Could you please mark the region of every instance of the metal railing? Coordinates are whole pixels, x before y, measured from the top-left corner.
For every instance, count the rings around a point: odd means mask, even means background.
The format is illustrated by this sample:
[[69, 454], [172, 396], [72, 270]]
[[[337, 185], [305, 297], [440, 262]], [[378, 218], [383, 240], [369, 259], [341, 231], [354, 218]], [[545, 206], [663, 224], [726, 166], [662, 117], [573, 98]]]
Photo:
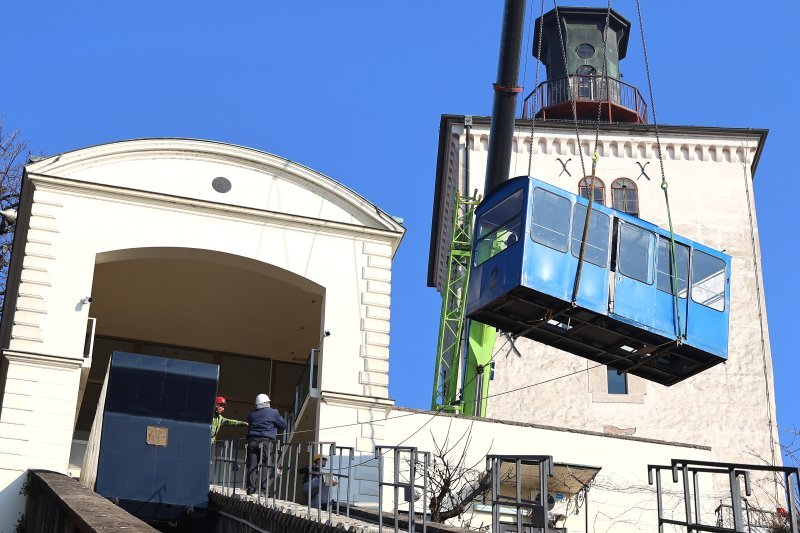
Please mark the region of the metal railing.
[[[486, 468], [490, 471], [492, 479], [491, 501], [492, 517], [492, 531], [501, 531], [500, 513], [501, 507], [514, 509], [516, 514], [515, 529], [517, 533], [533, 531], [539, 531], [545, 533], [549, 532], [548, 501], [548, 478], [553, 476], [553, 456], [525, 455], [516, 456], [498, 455], [486, 455]], [[523, 467], [538, 470], [539, 496], [535, 500], [522, 498]], [[513, 465], [513, 471], [507, 475], [503, 474], [505, 464]], [[512, 496], [503, 493], [502, 486], [511, 487]], [[530, 523], [523, 523], [523, 512]]]
[[[752, 506], [747, 498], [741, 498], [745, 506], [742, 510], [744, 522], [744, 530], [748, 533], [771, 533], [776, 525], [780, 523], [783, 519], [778, 513], [757, 508]], [[732, 505], [721, 502], [714, 511], [716, 518], [716, 523], [717, 527], [725, 527], [730, 528], [734, 526], [734, 510]]]
[[[355, 449], [321, 441], [287, 444], [280, 441], [262, 441], [248, 448], [245, 439], [217, 442], [214, 457], [214, 480], [218, 486], [217, 491], [230, 496], [242, 495], [247, 486], [244, 476], [251, 475], [250, 489], [261, 488], [251, 501], [320, 523], [335, 524], [335, 517], [353, 517], [377, 524], [379, 532], [427, 532], [429, 528], [429, 505], [435, 492], [442, 488], [430, 475], [437, 467], [432, 454], [412, 446], [374, 446], [374, 453], [363, 457], [355, 464]], [[554, 472], [553, 456], [527, 455], [487, 455], [485, 472], [491, 476], [491, 484], [470, 495], [472, 504], [491, 495], [492, 531], [515, 531], [519, 533], [541, 533], [566, 530], [556, 527], [548, 508], [548, 483]], [[360, 487], [359, 493], [375, 495], [360, 503], [364, 506], [354, 507], [353, 494], [356, 482]], [[356, 475], [359, 468], [373, 468], [378, 472], [368, 475]], [[515, 521], [500, 522], [500, 514], [514, 513]], [[250, 460], [248, 465], [243, 464], [246, 454]], [[462, 502], [462, 493], [457, 493], [457, 500]], [[538, 495], [531, 497], [532, 491], [538, 491]], [[287, 503], [298, 504], [293, 509]]]
[[593, 75], [571, 75], [543, 82], [524, 99], [522, 119], [530, 119], [538, 116], [548, 108], [562, 104], [585, 101], [592, 102], [610, 102], [634, 112], [642, 123], [648, 123], [648, 109], [645, 101], [636, 87], [618, 79], [607, 76]]
[[228, 495], [234, 494], [237, 486], [237, 478], [244, 465], [244, 454], [240, 455], [240, 446], [244, 439], [235, 439], [231, 440], [217, 441], [212, 444], [212, 458], [210, 480], [211, 485], [215, 485], [220, 486], [223, 494]]
[[[287, 444], [279, 440], [251, 443], [249, 447], [245, 438], [216, 442], [213, 448], [211, 484], [217, 486], [217, 491], [227, 496], [241, 496], [246, 492], [257, 504], [275, 507], [277, 502], [293, 502], [304, 506], [307, 518], [332, 525], [334, 516], [351, 516], [354, 469], [368, 462], [377, 461], [378, 478], [372, 482], [361, 478], [360, 483], [376, 483], [378, 498], [378, 511], [376, 520], [380, 531], [384, 531], [383, 493], [385, 486], [393, 489], [393, 501], [390, 509], [394, 519], [393, 531], [399, 532], [401, 506], [408, 504], [408, 531], [427, 531], [428, 517], [426, 513], [429, 490], [429, 470], [431, 466], [431, 454], [412, 447], [375, 446], [374, 458], [354, 464], [355, 451], [353, 447], [337, 446], [335, 442], [314, 442]], [[390, 472], [383, 472], [388, 455], [394, 461]], [[316, 455], [327, 459], [327, 465], [322, 466], [322, 461], [314, 465]], [[416, 501], [422, 498], [422, 511], [416, 510]], [[418, 513], [422, 513], [421, 522]]]
[[[221, 493], [228, 496], [245, 493], [254, 494], [257, 503], [266, 505], [270, 503], [274, 506], [278, 500], [300, 503], [298, 497], [305, 500], [308, 517], [317, 508], [317, 519], [321, 521], [323, 510], [327, 511], [329, 523], [332, 514], [350, 516], [351, 498], [351, 483], [354, 465], [354, 448], [339, 446], [332, 442], [319, 442], [288, 444], [280, 440], [254, 442], [248, 443], [245, 438], [215, 442], [213, 446], [211, 484], [218, 486]], [[330, 460], [328, 466], [319, 470], [309, 466], [300, 468], [306, 453], [307, 459], [306, 465], [313, 465], [316, 454]], [[319, 492], [323, 492], [323, 497], [313, 498]], [[312, 501], [316, 502], [316, 506], [311, 505]]]
[[[750, 471], [770, 472], [782, 475], [788, 509], [786, 513], [785, 524], [791, 533], [798, 533], [798, 520], [794, 489], [800, 477], [800, 469], [792, 467], [775, 467], [767, 465], [757, 465], [673, 459], [670, 466], [658, 465], [648, 465], [648, 483], [656, 486], [657, 510], [659, 532], [663, 532], [665, 524], [685, 527], [687, 532], [748, 533], [743, 514], [749, 507], [743, 503], [746, 499], [741, 496], [741, 480], [744, 480], [745, 496], [751, 496]], [[729, 480], [730, 504], [733, 526], [703, 524], [701, 517], [699, 475], [708, 474], [726, 475]], [[684, 506], [684, 520], [664, 517], [664, 510], [661, 471], [671, 470], [673, 483], [682, 482], [682, 499]]]
[[[427, 527], [428, 478], [431, 458], [430, 452], [420, 452], [416, 447], [402, 446], [375, 446], [375, 457], [378, 462], [378, 510], [379, 530], [383, 531], [383, 487], [392, 487], [392, 500], [393, 529], [395, 533], [399, 532], [400, 488], [404, 491], [403, 500], [408, 503], [408, 532], [416, 532], [416, 513], [417, 489], [421, 489], [422, 507], [422, 532], [426, 533]], [[392, 472], [391, 481], [384, 481], [384, 467], [385, 455], [392, 451]], [[419, 459], [422, 456], [422, 485], [417, 485]], [[401, 464], [404, 460], [407, 466], [406, 479], [402, 480]]]

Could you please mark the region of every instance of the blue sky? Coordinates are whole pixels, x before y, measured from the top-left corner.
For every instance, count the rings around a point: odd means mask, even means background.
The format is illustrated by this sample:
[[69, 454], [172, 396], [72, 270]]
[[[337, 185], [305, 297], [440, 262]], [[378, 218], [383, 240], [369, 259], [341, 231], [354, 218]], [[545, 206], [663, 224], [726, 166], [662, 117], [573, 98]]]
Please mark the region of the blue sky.
[[[490, 114], [502, 9], [501, 0], [314, 1], [166, 2], [26, 2], [7, 0], [3, 7], [3, 75], [0, 110], [9, 127], [22, 129], [34, 152], [53, 154], [95, 144], [131, 138], [169, 136], [203, 138], [250, 146], [300, 162], [343, 182], [394, 215], [404, 217], [408, 232], [394, 263], [391, 394], [402, 406], [426, 407], [429, 401], [441, 299], [425, 285], [439, 118], [443, 113], [483, 115]], [[755, 184], [780, 425], [800, 427], [797, 348], [790, 334], [797, 329], [792, 306], [800, 300], [796, 275], [800, 241], [786, 229], [797, 225], [792, 199], [800, 197], [796, 145], [791, 144], [799, 117], [794, 101], [799, 77], [792, 72], [793, 39], [800, 13], [797, 2], [781, 3], [781, 8], [760, 9], [761, 3], [717, 0], [660, 2], [644, 0], [643, 7], [659, 122], [670, 124], [770, 128]], [[637, 23], [622, 67], [627, 82], [647, 89]], [[535, 65], [526, 48], [523, 53], [526, 93], [532, 88]], [[635, 1], [617, 1], [612, 6], [634, 22]], [[582, 5], [605, 6], [605, 2], [589, 1]]]

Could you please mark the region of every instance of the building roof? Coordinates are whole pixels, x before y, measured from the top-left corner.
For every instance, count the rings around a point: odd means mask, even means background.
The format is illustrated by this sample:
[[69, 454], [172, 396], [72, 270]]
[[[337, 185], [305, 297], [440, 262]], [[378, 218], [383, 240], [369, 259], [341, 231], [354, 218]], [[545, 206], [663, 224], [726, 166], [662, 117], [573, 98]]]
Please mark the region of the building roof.
[[[607, 8], [577, 7], [559, 6], [558, 11], [559, 16], [562, 20], [595, 22], [599, 19], [605, 19]], [[626, 56], [629, 37], [630, 22], [616, 10], [610, 8], [609, 19], [609, 29], [613, 31], [622, 31], [619, 43], [619, 55], [618, 59], [622, 59]], [[537, 50], [539, 41], [540, 21], [541, 16], [534, 23], [533, 47], [532, 52], [533, 56], [541, 60], [542, 58], [537, 55]], [[556, 10], [554, 9], [543, 15], [545, 28], [550, 29], [556, 26]], [[542, 57], [546, 57], [549, 43], [545, 38], [542, 43]]]

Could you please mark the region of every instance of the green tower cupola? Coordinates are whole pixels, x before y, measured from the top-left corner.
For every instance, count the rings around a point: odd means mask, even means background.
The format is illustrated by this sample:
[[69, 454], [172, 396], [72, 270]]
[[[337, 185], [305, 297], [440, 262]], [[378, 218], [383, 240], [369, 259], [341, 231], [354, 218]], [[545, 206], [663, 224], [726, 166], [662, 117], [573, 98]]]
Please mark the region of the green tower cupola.
[[[621, 81], [619, 63], [626, 55], [631, 23], [613, 9], [577, 7], [559, 7], [546, 13], [534, 23], [533, 55], [545, 65], [548, 79], [539, 85], [527, 98], [525, 104], [525, 118], [572, 119], [574, 111], [577, 120], [597, 120], [599, 108], [602, 121], [647, 123], [647, 107], [637, 88]], [[606, 31], [606, 16], [608, 15], [608, 27]], [[604, 45], [604, 32], [607, 38]]]

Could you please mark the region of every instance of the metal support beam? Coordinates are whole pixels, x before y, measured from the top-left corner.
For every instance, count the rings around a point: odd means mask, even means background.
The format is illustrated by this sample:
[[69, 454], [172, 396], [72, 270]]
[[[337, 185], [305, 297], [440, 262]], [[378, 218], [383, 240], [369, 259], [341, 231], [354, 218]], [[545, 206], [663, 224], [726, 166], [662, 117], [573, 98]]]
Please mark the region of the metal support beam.
[[522, 38], [523, 34], [526, 0], [506, 0], [504, 9], [497, 77], [497, 81], [494, 85], [494, 97], [490, 130], [484, 196], [488, 194], [501, 183], [508, 179], [511, 158], [517, 99], [521, 88], [517, 86], [518, 81]]

